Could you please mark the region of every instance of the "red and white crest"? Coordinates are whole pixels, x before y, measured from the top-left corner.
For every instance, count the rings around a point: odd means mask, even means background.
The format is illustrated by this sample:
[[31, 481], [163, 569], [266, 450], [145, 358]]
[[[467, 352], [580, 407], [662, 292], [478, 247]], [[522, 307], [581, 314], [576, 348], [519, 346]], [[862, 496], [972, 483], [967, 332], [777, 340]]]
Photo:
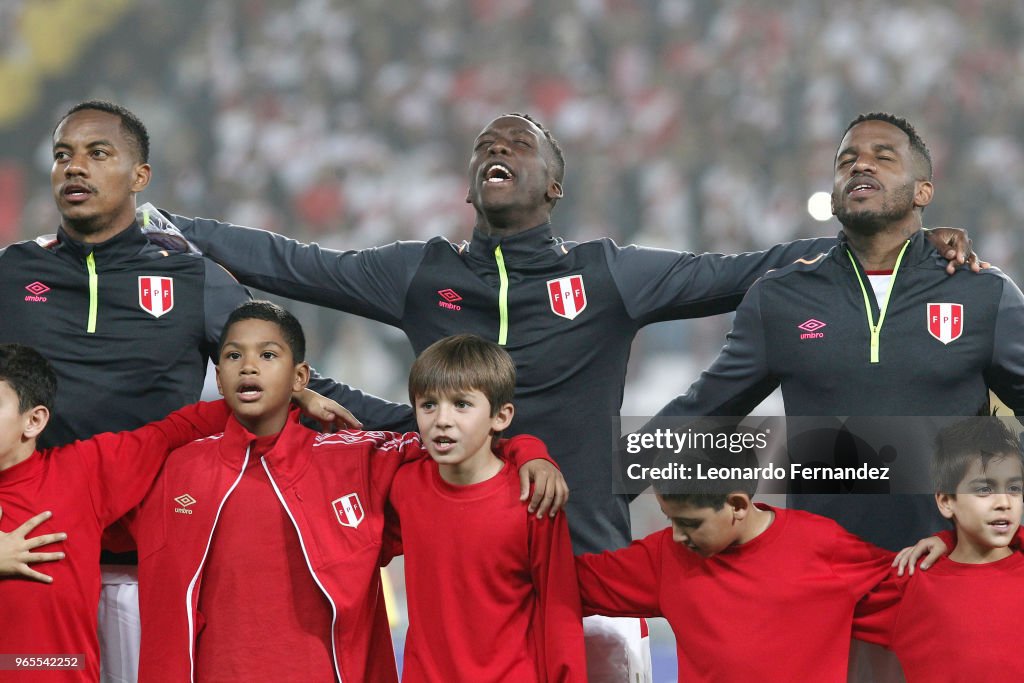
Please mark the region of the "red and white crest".
[[139, 290], [139, 304], [141, 308], [155, 317], [158, 318], [170, 311], [174, 306], [173, 285], [173, 279], [168, 276], [138, 276]]
[[580, 314], [586, 308], [587, 300], [582, 275], [573, 275], [548, 281], [547, 284], [551, 309], [556, 315], [572, 320]]
[[340, 524], [353, 528], [357, 528], [364, 518], [364, 512], [357, 493], [351, 493], [337, 499], [332, 502], [333, 507]]
[[927, 308], [927, 323], [929, 333], [943, 344], [947, 344], [959, 338], [963, 331], [963, 305], [952, 303], [928, 303]]

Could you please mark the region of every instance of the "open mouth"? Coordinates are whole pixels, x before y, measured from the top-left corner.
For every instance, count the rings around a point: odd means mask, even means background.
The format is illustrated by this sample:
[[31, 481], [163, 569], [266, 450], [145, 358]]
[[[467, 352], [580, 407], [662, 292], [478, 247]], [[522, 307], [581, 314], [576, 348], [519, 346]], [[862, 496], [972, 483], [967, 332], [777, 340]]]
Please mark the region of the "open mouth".
[[496, 184], [510, 181], [514, 179], [514, 175], [508, 167], [500, 163], [496, 163], [487, 168], [484, 175], [485, 182], [491, 184]]
[[989, 525], [997, 531], [1002, 532], [1006, 532], [1010, 531], [1011, 527], [1011, 522], [1005, 519], [1001, 519], [990, 522]]
[[236, 391], [237, 396], [243, 401], [248, 402], [255, 401], [261, 398], [263, 391], [261, 387], [255, 384], [248, 383], [239, 385]]
[[432, 442], [437, 452], [444, 453], [452, 450], [455, 446], [456, 442], [450, 438], [442, 436], [432, 439]]
[[62, 196], [67, 200], [73, 202], [80, 202], [86, 200], [92, 193], [89, 188], [82, 185], [66, 185], [62, 191]]
[[864, 196], [880, 189], [880, 185], [874, 180], [863, 178], [859, 178], [851, 181], [847, 186], [846, 190], [848, 195], [852, 197]]

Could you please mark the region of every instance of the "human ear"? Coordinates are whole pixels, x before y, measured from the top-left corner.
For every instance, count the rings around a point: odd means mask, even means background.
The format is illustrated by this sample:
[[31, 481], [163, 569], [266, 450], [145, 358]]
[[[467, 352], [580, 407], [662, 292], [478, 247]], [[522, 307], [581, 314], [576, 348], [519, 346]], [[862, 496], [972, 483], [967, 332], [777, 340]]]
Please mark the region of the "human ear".
[[935, 495], [936, 503], [940, 513], [945, 519], [953, 519], [953, 503], [955, 500], [955, 494], [937, 493]]
[[551, 200], [561, 199], [564, 195], [562, 187], [558, 181], [552, 180], [547, 189], [547, 198]]
[[491, 429], [492, 433], [499, 433], [505, 430], [510, 424], [514, 414], [514, 407], [512, 403], [505, 403], [498, 408], [491, 420]]
[[151, 178], [151, 166], [148, 164], [138, 164], [135, 169], [135, 175], [132, 184], [132, 192], [138, 193], [147, 187]]
[[726, 499], [726, 503], [732, 511], [732, 515], [735, 520], [741, 521], [749, 515], [752, 505], [750, 498], [741, 493], [730, 493]]
[[304, 361], [296, 365], [295, 374], [292, 391], [293, 393], [301, 391], [307, 386], [310, 378], [310, 368], [308, 363]]
[[929, 181], [917, 181], [915, 184], [915, 188], [914, 203], [915, 207], [923, 208], [931, 202], [934, 190], [933, 184]]
[[24, 413], [25, 421], [23, 430], [23, 434], [26, 439], [31, 439], [39, 436], [48, 423], [50, 415], [49, 409], [41, 405], [37, 405]]

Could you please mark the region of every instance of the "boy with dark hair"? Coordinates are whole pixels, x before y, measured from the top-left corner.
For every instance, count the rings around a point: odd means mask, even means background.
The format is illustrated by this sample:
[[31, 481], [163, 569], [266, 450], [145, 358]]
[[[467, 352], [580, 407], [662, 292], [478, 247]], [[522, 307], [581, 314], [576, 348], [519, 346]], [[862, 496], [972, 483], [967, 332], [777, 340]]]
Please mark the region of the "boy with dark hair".
[[[300, 424], [286, 397], [309, 381], [301, 327], [291, 314], [270, 302], [247, 302], [230, 314], [220, 343], [217, 384], [233, 414], [222, 435], [190, 444], [174, 452], [130, 525], [139, 547], [142, 632], [139, 679], [147, 681], [216, 680], [397, 681], [380, 580], [384, 503], [400, 464], [423, 456], [418, 435], [351, 431], [320, 435]], [[542, 456], [533, 438], [508, 443], [506, 452], [520, 454], [520, 460]]]
[[[617, 551], [576, 557], [584, 613], [667, 618], [676, 636], [680, 680], [731, 682], [745, 680], [846, 682], [851, 626], [857, 601], [884, 579], [894, 554], [859, 539], [829, 519], [799, 510], [778, 508], [751, 501], [757, 480], [748, 472], [758, 464], [751, 452], [686, 452], [661, 456], [659, 465], [681, 465], [691, 471], [729, 468], [727, 477], [705, 480], [659, 480], [654, 483], [659, 504], [673, 525]], [[938, 540], [921, 542], [937, 548]]]
[[389, 502], [400, 526], [408, 594], [409, 625], [404, 656], [403, 679], [404, 683], [468, 681], [475, 683], [585, 681], [587, 676], [580, 607], [571, 543], [564, 514], [553, 518], [529, 515], [519, 503], [515, 471], [494, 448], [498, 435], [509, 426], [514, 413], [515, 365], [505, 349], [474, 335], [456, 335], [431, 344], [414, 362], [409, 376], [409, 394], [422, 440], [431, 457], [402, 468], [396, 476]]
[[[0, 652], [53, 658], [77, 669], [48, 674], [64, 680], [98, 681], [99, 665], [96, 619], [100, 585], [100, 539], [103, 529], [142, 500], [171, 449], [222, 429], [228, 414], [224, 402], [194, 404], [135, 431], [103, 434], [58, 448], [36, 450], [36, 441], [48, 423], [56, 391], [56, 376], [50, 364], [32, 348], [17, 344], [1, 344], [0, 353], [0, 589]], [[29, 563], [58, 560], [47, 567], [48, 576], [28, 568]], [[33, 680], [47, 679], [47, 673], [35, 669], [24, 676]], [[4, 671], [4, 680], [21, 679], [20, 674]], [[26, 534], [37, 528], [42, 535], [26, 540]]]
[[1020, 543], [1020, 525], [1024, 507], [1024, 459], [1018, 437], [997, 417], [975, 417], [952, 425], [938, 434], [933, 470], [936, 487], [935, 499], [941, 515], [952, 522], [956, 532], [956, 548], [926, 572], [909, 581], [893, 575], [859, 607], [853, 636], [892, 649], [900, 659], [908, 682], [938, 683], [971, 680], [1021, 680], [1024, 675], [1024, 653], [1016, 642], [1024, 600], [1024, 554], [1011, 550], [1011, 542]]

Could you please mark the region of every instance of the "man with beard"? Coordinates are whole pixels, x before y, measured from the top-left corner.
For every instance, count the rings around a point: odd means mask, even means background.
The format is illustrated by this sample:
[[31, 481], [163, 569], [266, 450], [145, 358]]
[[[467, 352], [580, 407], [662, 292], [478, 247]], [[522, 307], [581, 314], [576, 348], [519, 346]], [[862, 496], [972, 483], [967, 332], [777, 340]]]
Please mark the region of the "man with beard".
[[[1024, 297], [1016, 285], [995, 267], [975, 276], [964, 268], [947, 278], [945, 262], [922, 235], [922, 213], [933, 197], [931, 158], [926, 145], [909, 122], [886, 112], [859, 115], [848, 127], [836, 155], [831, 208], [844, 229], [840, 242], [827, 253], [766, 274], [745, 296], [721, 354], [686, 393], [665, 406], [658, 416], [746, 416], [779, 385], [782, 389], [792, 461], [798, 460], [793, 416], [870, 416], [858, 422], [867, 431], [885, 421], [872, 416], [924, 416], [900, 421], [899, 435], [881, 427], [880, 432], [902, 444], [887, 456], [912, 477], [891, 488], [904, 495], [790, 495], [789, 504], [829, 516], [866, 540], [896, 550], [943, 527], [930, 495], [908, 495], [927, 491], [931, 443], [945, 416], [985, 414], [991, 411], [989, 389], [1018, 416], [1024, 412]], [[813, 489], [838, 493], [843, 486]]]
[[[922, 235], [922, 213], [933, 197], [931, 158], [926, 145], [909, 122], [886, 112], [859, 115], [848, 127], [836, 155], [831, 207], [844, 229], [839, 243], [827, 253], [768, 273], [750, 289], [737, 310], [734, 325], [718, 358], [689, 389], [662, 409], [658, 416], [746, 416], [780, 384], [787, 416], [965, 416], [989, 413], [989, 389], [1017, 415], [1024, 414], [1024, 300], [1017, 286], [997, 268], [985, 269], [977, 276], [962, 268], [949, 278], [944, 271], [946, 263]], [[933, 530], [923, 527], [898, 538], [885, 534], [897, 528], [900, 520], [882, 520], [884, 528], [858, 527], [858, 519], [839, 520], [867, 539], [895, 550]], [[931, 484], [923, 478], [921, 492]]]
[[[552, 210], [563, 195], [564, 157], [552, 134], [527, 114], [505, 114], [491, 121], [475, 138], [469, 165], [468, 202], [474, 206], [477, 217], [471, 241], [454, 244], [439, 236], [426, 242], [401, 242], [362, 251], [338, 252], [300, 243], [272, 233], [173, 215], [174, 223], [211, 258], [228, 268], [244, 283], [280, 295], [368, 317], [402, 329], [417, 353], [442, 337], [467, 331], [499, 343], [517, 363], [515, 432], [541, 436], [562, 469], [573, 493], [566, 508], [575, 552], [597, 552], [626, 546], [630, 540], [628, 499], [613, 494], [613, 418], [619, 415], [631, 342], [641, 328], [654, 322], [711, 315], [733, 310], [751, 283], [767, 271], [830, 248], [835, 240], [801, 241], [740, 255], [702, 254], [617, 245], [610, 238], [575, 244], [554, 236]], [[633, 676], [601, 677], [609, 667], [596, 659], [594, 643], [613, 639], [587, 628], [590, 680], [635, 680]], [[640, 625], [628, 626], [639, 641]]]

